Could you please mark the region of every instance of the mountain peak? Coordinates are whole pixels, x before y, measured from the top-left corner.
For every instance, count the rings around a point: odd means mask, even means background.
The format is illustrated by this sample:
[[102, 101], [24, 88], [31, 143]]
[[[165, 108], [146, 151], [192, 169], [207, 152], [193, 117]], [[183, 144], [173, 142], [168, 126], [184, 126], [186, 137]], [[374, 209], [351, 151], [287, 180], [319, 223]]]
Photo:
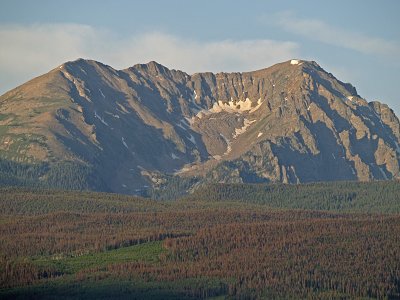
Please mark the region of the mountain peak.
[[93, 63], [97, 64], [101, 64], [99, 62], [92, 60], [81, 58], [77, 58], [77, 59], [65, 62], [65, 63], [60, 66], [60, 67], [77, 66], [83, 66], [89, 64], [93, 64]]
[[400, 128], [398, 119], [388, 107], [377, 102], [367, 103], [360, 98], [352, 85], [341, 82], [313, 61], [292, 59], [258, 71], [238, 73], [198, 73], [190, 76], [182, 71], [171, 70], [155, 61], [136, 65], [120, 72], [93, 60], [77, 59], [31, 81], [0, 97], [0, 159], [10, 159], [16, 162], [53, 162], [74, 161], [91, 168], [87, 179], [98, 178], [97, 184], [104, 184], [107, 190], [125, 193], [136, 193], [146, 186], [161, 184], [167, 174], [198, 178], [202, 182], [305, 182], [327, 180], [366, 180], [400, 178]]
[[89, 66], [96, 67], [102, 67], [111, 68], [111, 67], [98, 61], [90, 59], [78, 58], [78, 59], [70, 61], [68, 61], [58, 67], [59, 69], [66, 68], [74, 68], [76, 67], [81, 68], [85, 68]]
[[132, 68], [145, 71], [153, 75], [163, 75], [170, 72], [170, 70], [166, 67], [159, 63], [155, 61], [151, 61], [145, 64], [137, 64], [132, 67]]
[[[286, 64], [290, 64], [293, 67], [300, 67], [303, 72], [309, 75], [315, 79], [315, 80], [321, 84], [327, 85], [337, 84], [337, 87], [344, 96], [353, 96], [360, 97], [357, 92], [356, 88], [350, 83], [343, 82], [338, 79], [331, 73], [322, 68], [316, 61], [311, 61], [296, 59], [292, 59], [286, 62]], [[329, 81], [332, 84], [328, 84]]]

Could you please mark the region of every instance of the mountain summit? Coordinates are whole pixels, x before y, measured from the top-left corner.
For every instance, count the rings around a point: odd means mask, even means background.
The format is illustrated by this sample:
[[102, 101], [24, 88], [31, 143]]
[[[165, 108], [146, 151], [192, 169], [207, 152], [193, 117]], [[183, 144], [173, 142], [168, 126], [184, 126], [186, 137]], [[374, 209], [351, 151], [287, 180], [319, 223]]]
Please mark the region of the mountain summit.
[[96, 61], [79, 59], [64, 64], [0, 96], [0, 139], [1, 177], [18, 184], [47, 183], [66, 188], [84, 188], [133, 194], [140, 193], [148, 187], [161, 187], [169, 180], [192, 180], [197, 183], [214, 182], [274, 182], [295, 183], [316, 181], [393, 179], [400, 178], [400, 122], [388, 105], [377, 102], [368, 102], [359, 96], [351, 84], [341, 82], [314, 62], [294, 59], [257, 71], [241, 73], [198, 73], [191, 75], [181, 71], [169, 69], [155, 62], [135, 65], [124, 70], [117, 70]]

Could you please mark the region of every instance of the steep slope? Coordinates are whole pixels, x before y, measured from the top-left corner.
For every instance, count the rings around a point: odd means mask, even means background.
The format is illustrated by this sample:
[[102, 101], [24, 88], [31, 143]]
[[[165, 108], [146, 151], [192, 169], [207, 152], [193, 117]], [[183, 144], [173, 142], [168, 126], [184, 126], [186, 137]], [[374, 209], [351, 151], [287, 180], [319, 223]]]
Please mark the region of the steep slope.
[[[368, 103], [358, 95], [354, 87], [339, 81], [332, 75], [327, 73], [314, 62], [292, 60], [258, 72], [239, 74], [239, 83], [233, 86], [239, 86], [239, 91], [248, 99], [259, 99], [261, 106], [235, 115], [244, 118], [243, 124], [230, 126], [231, 132], [224, 132], [225, 147], [222, 159], [227, 159], [206, 176], [212, 181], [226, 180], [233, 182], [264, 181], [301, 182], [327, 180], [343, 180], [354, 179], [363, 180], [399, 178], [399, 122], [393, 112], [385, 105], [375, 103]], [[202, 119], [199, 123], [209, 127], [216, 116], [212, 114]], [[222, 118], [218, 114], [217, 121]], [[218, 128], [217, 133], [223, 130]]]
[[[98, 62], [80, 59], [62, 65], [46, 74], [36, 78], [0, 97], [0, 154], [3, 176], [27, 177], [52, 184], [67, 181], [59, 187], [85, 188], [126, 193], [141, 193], [150, 186], [164, 186], [173, 173], [183, 180], [195, 177], [197, 182], [301, 182], [335, 180], [366, 180], [399, 178], [400, 138], [400, 123], [390, 108], [378, 102], [367, 102], [359, 96], [353, 86], [341, 82], [314, 62], [294, 60], [278, 64], [264, 70], [242, 73], [199, 73], [192, 75], [169, 69], [155, 62], [140, 64], [124, 70], [116, 70]], [[39, 166], [32, 171], [32, 166]]]

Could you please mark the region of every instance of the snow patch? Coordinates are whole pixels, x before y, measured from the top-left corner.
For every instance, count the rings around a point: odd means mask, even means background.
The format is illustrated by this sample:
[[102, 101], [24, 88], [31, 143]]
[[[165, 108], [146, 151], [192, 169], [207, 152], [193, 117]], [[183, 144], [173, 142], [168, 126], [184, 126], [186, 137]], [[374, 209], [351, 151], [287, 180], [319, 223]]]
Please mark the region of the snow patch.
[[177, 126], [186, 131], [187, 129], [180, 123], [176, 123]]
[[261, 132], [259, 132], [257, 136], [258, 139], [260, 137], [264, 134]]
[[177, 126], [186, 131], [188, 127], [190, 127], [188, 120], [185, 118], [183, 119], [182, 119], [177, 123], [176, 124]]
[[101, 89], [99, 89], [99, 91], [102, 97], [105, 99], [105, 95], [103, 93]]
[[210, 110], [211, 113], [217, 113], [222, 111], [233, 112], [243, 112], [248, 111], [252, 109], [252, 103], [250, 99], [246, 98], [244, 101], [240, 100], [236, 102], [232, 101], [232, 100], [228, 102], [224, 102], [220, 100], [216, 102]]
[[256, 107], [252, 107], [252, 101], [248, 98], [244, 99], [246, 100], [233, 101], [231, 97], [231, 101], [227, 102], [222, 102], [224, 101], [219, 100], [213, 104], [213, 106], [210, 110], [206, 111], [201, 111], [205, 114], [212, 113], [218, 113], [222, 111], [231, 112], [231, 113], [240, 112], [246, 112], [248, 111], [253, 112], [255, 111], [261, 106], [262, 102], [261, 98], [257, 101], [257, 105]]
[[62, 72], [67, 79], [74, 83], [75, 83], [75, 80], [74, 79], [67, 71], [63, 70], [63, 72]]
[[292, 65], [298, 65], [299, 64], [299, 60], [293, 59], [290, 61], [291, 66]]
[[187, 171], [191, 169], [188, 167], [185, 167], [181, 168], [179, 171], [178, 169], [178, 173], [186, 172]]
[[190, 126], [187, 120], [185, 119], [181, 119], [180, 124], [181, 122], [184, 126], [189, 127], [190, 127]]
[[171, 153], [172, 160], [173, 159], [175, 160], [178, 159], [180, 158], [173, 153]]
[[351, 170], [353, 175], [356, 175], [356, 173], [353, 167], [351, 165]]
[[373, 113], [378, 119], [380, 123], [382, 126], [383, 128], [384, 126], [382, 122], [381, 116], [377, 114], [377, 113], [374, 109], [370, 108], [370, 109]]
[[257, 105], [254, 107], [252, 107], [253, 103], [248, 97], [244, 100], [240, 100], [235, 102], [231, 96], [231, 101], [227, 102], [220, 100], [216, 101], [210, 109], [203, 109], [195, 103], [195, 111], [194, 109], [195, 116], [188, 118], [184, 118], [190, 123], [188, 124], [193, 124], [195, 118], [201, 119], [206, 116], [222, 112], [235, 113], [243, 113], [245, 112], [252, 113], [258, 110], [261, 106], [263, 102], [261, 98], [257, 100]]
[[197, 145], [195, 138], [194, 139], [193, 135], [190, 134], [190, 137], [188, 138], [191, 143], [195, 145]]
[[244, 125], [240, 128], [235, 129], [235, 134], [233, 136], [234, 140], [235, 139], [240, 135], [246, 132], [248, 128], [252, 123], [256, 122], [256, 120], [249, 121], [248, 119], [244, 119]]
[[128, 149], [129, 149], [129, 148], [125, 141], [124, 137], [122, 137], [121, 140], [124, 146]]
[[386, 174], [382, 168], [380, 167], [378, 167], [382, 175], [385, 180], [388, 180], [388, 178]]
[[226, 155], [229, 154], [232, 150], [231, 143], [224, 135], [220, 133], [220, 135], [225, 141], [227, 145], [227, 147], [225, 153], [222, 155]]
[[102, 123], [107, 126], [109, 126], [107, 122], [100, 116], [98, 115], [96, 111], [94, 113], [95, 118], [99, 119], [101, 122]]
[[80, 69], [86, 76], [87, 74], [87, 73], [81, 66]]
[[197, 114], [205, 110], [201, 107], [195, 102], [193, 102], [193, 106], [195, 107], [192, 108], [195, 114]]
[[259, 98], [257, 102], [257, 106], [251, 109], [250, 112], [251, 113], [252, 113], [256, 111], [261, 107], [262, 103], [263, 102], [261, 98]]

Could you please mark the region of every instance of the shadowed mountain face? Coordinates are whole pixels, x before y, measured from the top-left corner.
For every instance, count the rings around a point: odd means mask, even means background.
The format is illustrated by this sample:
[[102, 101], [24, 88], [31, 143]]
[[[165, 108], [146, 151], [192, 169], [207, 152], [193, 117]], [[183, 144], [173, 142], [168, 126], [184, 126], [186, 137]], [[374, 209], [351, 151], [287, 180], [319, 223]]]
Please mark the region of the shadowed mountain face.
[[84, 188], [134, 194], [150, 186], [162, 186], [167, 174], [183, 178], [197, 177], [197, 182], [279, 182], [290, 183], [338, 180], [365, 180], [399, 178], [400, 138], [399, 120], [387, 105], [376, 102], [367, 102], [359, 96], [353, 86], [341, 82], [314, 62], [294, 60], [278, 64], [264, 70], [242, 73], [199, 73], [192, 75], [169, 69], [155, 62], [137, 65], [124, 70], [116, 70], [98, 62], [80, 59], [62, 65], [46, 74], [32, 80], [0, 97], [0, 158], [8, 167], [1, 170], [5, 176], [19, 165], [26, 169], [41, 165], [35, 180], [56, 182], [65, 180], [64, 171], [75, 182], [87, 182]]

